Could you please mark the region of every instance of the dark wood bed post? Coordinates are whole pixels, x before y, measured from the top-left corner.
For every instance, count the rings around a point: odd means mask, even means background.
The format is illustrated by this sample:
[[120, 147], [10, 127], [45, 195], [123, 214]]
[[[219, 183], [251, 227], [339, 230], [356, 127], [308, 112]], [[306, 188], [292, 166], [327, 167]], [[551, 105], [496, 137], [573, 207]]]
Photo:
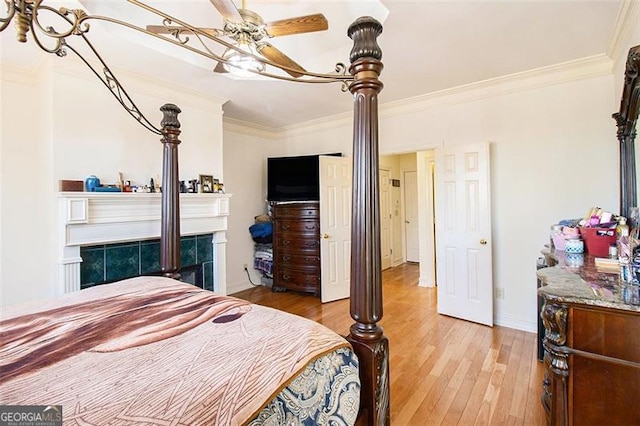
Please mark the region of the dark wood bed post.
[[178, 115], [181, 111], [175, 104], [165, 104], [160, 109], [164, 115], [161, 122], [163, 138], [161, 139], [163, 146], [162, 185], [161, 218], [160, 257], [160, 264], [163, 275], [170, 278], [180, 279], [180, 230], [178, 168], [178, 146], [181, 142], [178, 138], [181, 132]]
[[361, 17], [349, 27], [348, 36], [355, 42], [350, 55], [351, 66], [348, 71], [355, 77], [349, 88], [354, 96], [353, 186], [352, 201], [353, 210], [351, 242], [351, 282], [350, 313], [355, 322], [351, 327], [347, 339], [352, 345], [359, 359], [362, 390], [359, 423], [373, 425], [390, 425], [389, 360], [389, 347], [387, 339], [378, 323], [382, 317], [382, 297], [380, 231], [378, 139], [378, 95], [384, 86], [378, 78], [383, 68], [381, 60], [382, 53], [376, 39], [382, 33], [382, 24], [370, 17]]
[[628, 54], [625, 72], [623, 91], [619, 112], [613, 114], [618, 129], [617, 134], [619, 142], [620, 168], [620, 215], [628, 218], [630, 214], [630, 208], [637, 206], [636, 169], [635, 146], [636, 128], [640, 107], [640, 46], [635, 46], [630, 49]]

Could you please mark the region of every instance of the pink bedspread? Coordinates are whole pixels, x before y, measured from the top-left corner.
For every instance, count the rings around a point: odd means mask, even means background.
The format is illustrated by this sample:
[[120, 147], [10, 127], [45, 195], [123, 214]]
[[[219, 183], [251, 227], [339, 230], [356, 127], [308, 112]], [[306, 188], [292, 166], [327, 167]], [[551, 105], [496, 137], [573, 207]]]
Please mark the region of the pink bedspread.
[[231, 297], [223, 297], [171, 279], [153, 277], [139, 277], [74, 293], [33, 308], [14, 308], [3, 312], [0, 325], [0, 404], [37, 405], [62, 404], [65, 423], [87, 425], [142, 423], [157, 425], [235, 425], [248, 421], [311, 361], [337, 348], [349, 346], [342, 337], [315, 322]]

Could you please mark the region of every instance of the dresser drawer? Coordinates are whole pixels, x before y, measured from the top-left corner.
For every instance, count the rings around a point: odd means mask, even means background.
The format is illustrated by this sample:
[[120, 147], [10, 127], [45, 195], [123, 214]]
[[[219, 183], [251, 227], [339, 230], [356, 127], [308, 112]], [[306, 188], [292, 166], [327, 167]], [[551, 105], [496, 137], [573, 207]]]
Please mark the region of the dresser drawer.
[[311, 268], [319, 270], [320, 264], [320, 258], [317, 253], [311, 254], [303, 254], [296, 252], [285, 251], [283, 252], [278, 252], [275, 256], [275, 262], [285, 268], [293, 268], [300, 269]]
[[307, 273], [286, 268], [277, 268], [274, 274], [274, 284], [293, 290], [308, 291], [318, 292], [320, 283], [320, 277], [319, 273]]
[[276, 205], [274, 209], [274, 218], [278, 219], [281, 218], [292, 218], [296, 219], [313, 218], [315, 219], [319, 217], [319, 209], [317, 203], [295, 203], [293, 204]]
[[320, 244], [319, 237], [309, 238], [301, 238], [297, 236], [293, 235], [283, 236], [279, 236], [276, 234], [273, 242], [274, 248], [277, 251], [284, 250], [288, 251], [303, 250], [319, 250]]
[[316, 235], [319, 235], [319, 224], [317, 220], [282, 220], [275, 223], [275, 232], [280, 233], [290, 232], [303, 233], [308, 233]]

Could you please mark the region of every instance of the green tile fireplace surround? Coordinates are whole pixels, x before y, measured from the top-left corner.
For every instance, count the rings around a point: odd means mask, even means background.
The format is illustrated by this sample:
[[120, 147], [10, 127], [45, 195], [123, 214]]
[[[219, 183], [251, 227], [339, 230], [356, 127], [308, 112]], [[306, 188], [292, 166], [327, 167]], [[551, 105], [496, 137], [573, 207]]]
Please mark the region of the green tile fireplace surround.
[[[80, 270], [80, 285], [82, 289], [101, 284], [142, 275], [158, 274], [160, 270], [160, 239], [153, 239], [122, 243], [94, 245], [80, 248], [80, 255], [82, 259]], [[204, 289], [213, 290], [213, 234], [209, 233], [192, 236], [182, 236], [181, 241], [181, 266], [186, 267], [196, 265], [202, 265], [202, 284]]]

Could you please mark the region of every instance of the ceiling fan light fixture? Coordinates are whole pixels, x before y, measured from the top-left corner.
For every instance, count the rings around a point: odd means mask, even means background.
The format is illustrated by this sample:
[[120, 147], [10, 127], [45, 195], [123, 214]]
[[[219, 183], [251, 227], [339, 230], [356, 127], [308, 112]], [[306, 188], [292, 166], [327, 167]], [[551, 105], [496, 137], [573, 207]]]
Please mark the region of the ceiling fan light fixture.
[[264, 71], [266, 65], [250, 55], [256, 55], [258, 54], [253, 46], [246, 43], [239, 42], [237, 46], [240, 50], [247, 53], [240, 52], [234, 49], [228, 48], [221, 57], [226, 61], [223, 64], [224, 69], [235, 76], [243, 78], [249, 78]]

